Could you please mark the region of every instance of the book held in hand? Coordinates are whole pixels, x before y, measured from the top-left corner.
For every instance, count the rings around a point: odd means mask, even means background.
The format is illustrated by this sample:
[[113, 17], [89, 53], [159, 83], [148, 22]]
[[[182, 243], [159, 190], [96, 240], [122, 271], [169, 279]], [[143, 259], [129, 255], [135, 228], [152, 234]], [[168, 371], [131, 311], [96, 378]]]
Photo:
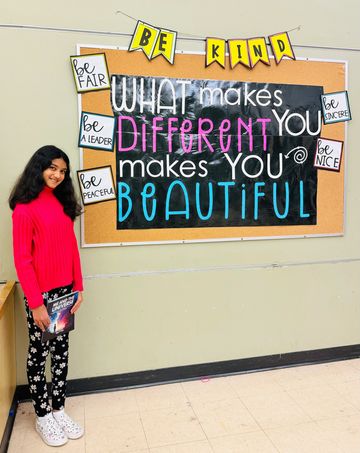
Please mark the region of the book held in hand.
[[71, 314], [71, 309], [76, 302], [78, 298], [78, 292], [73, 292], [63, 296], [47, 302], [47, 308], [48, 314], [50, 318], [50, 324], [47, 329], [47, 330], [42, 333], [42, 343], [52, 339], [61, 334], [66, 333], [74, 329], [74, 314]]

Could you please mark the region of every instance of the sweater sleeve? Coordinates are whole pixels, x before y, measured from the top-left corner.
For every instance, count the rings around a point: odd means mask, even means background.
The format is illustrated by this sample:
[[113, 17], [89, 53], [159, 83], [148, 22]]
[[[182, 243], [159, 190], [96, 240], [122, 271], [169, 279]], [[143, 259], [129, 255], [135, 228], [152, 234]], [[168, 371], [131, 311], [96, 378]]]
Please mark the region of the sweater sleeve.
[[42, 296], [33, 265], [32, 249], [33, 231], [33, 225], [31, 219], [26, 211], [26, 207], [22, 205], [17, 205], [12, 215], [13, 225], [13, 246], [14, 262], [18, 277], [24, 293], [28, 301], [28, 304], [31, 309], [37, 308], [43, 304], [43, 300]]
[[83, 280], [82, 275], [80, 258], [78, 246], [75, 234], [73, 231], [73, 291], [83, 291]]

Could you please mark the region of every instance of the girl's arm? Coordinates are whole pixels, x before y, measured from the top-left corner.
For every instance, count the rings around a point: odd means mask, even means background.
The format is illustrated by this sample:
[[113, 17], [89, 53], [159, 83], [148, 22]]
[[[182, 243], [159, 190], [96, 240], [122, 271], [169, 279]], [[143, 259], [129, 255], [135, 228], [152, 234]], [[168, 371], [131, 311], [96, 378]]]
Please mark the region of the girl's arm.
[[76, 238], [75, 233], [73, 233], [73, 291], [79, 291], [79, 292], [83, 291], [83, 280], [82, 275], [80, 258], [78, 246]]
[[12, 215], [13, 225], [13, 252], [15, 265], [18, 277], [24, 293], [27, 299], [30, 309], [34, 309], [43, 305], [43, 300], [35, 272], [33, 267], [32, 250], [33, 227], [32, 222], [26, 211], [26, 206], [22, 205], [17, 205]]

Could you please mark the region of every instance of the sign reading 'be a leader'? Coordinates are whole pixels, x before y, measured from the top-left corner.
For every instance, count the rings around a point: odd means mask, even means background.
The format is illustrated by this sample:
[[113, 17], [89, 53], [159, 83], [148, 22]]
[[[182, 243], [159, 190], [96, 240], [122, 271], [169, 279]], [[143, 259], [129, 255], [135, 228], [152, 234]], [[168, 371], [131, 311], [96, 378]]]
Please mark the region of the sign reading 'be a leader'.
[[79, 141], [79, 147], [83, 147], [108, 151], [113, 151], [115, 128], [115, 120], [113, 116], [102, 115], [86, 112], [82, 112], [80, 124]]

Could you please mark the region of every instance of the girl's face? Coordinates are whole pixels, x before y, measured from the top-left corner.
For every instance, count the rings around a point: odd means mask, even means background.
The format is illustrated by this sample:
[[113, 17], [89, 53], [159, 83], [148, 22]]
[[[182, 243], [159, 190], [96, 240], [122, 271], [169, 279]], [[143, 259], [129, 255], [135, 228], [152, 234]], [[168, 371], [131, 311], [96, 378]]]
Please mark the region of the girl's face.
[[54, 189], [64, 180], [66, 171], [67, 171], [67, 166], [65, 162], [62, 158], [52, 160], [51, 164], [48, 168], [43, 171], [43, 178], [46, 186], [52, 189]]

